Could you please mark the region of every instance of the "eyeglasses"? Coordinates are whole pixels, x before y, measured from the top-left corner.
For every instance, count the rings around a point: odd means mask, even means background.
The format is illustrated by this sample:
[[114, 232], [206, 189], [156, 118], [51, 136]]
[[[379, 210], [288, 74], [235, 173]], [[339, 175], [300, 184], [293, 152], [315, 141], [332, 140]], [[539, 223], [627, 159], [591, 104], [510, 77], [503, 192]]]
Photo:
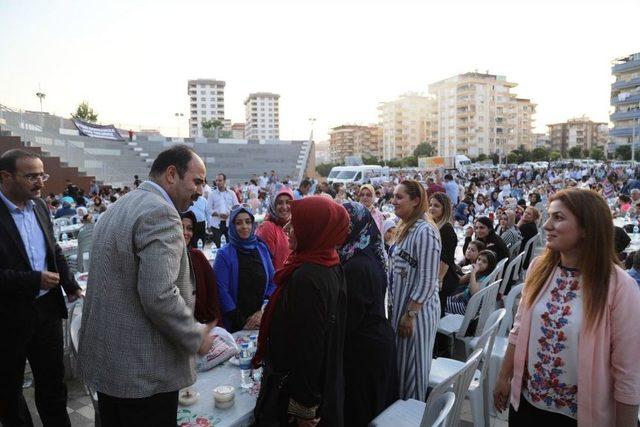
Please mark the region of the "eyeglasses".
[[28, 180], [29, 182], [34, 183], [40, 180], [42, 180], [42, 182], [46, 182], [50, 177], [50, 175], [45, 173], [29, 173], [31, 174], [26, 174], [18, 175], [20, 174], [15, 174], [16, 176], [20, 176]]

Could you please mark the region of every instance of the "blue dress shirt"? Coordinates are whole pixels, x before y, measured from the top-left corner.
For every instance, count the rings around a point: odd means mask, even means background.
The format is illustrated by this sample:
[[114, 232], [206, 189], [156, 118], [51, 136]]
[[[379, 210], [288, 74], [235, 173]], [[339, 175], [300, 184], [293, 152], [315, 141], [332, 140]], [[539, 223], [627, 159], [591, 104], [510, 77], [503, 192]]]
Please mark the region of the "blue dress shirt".
[[[46, 271], [46, 243], [44, 233], [39, 224], [35, 212], [35, 203], [32, 199], [27, 201], [24, 209], [20, 209], [12, 202], [0, 191], [0, 197], [7, 207], [19, 232], [33, 271]], [[41, 289], [38, 297], [42, 296], [49, 291]]]

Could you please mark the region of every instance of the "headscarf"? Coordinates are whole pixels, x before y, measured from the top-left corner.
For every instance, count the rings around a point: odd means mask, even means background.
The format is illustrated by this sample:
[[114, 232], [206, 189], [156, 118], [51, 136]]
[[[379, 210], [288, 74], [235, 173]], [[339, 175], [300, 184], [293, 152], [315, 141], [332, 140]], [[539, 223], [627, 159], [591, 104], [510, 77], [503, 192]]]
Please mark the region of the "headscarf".
[[[243, 206], [232, 209], [230, 214], [228, 232], [230, 242], [235, 248], [244, 252], [249, 252], [255, 250], [257, 246], [258, 240], [255, 233], [256, 229], [256, 225], [254, 216], [250, 209]], [[250, 235], [247, 239], [242, 239], [238, 234], [236, 227], [234, 223], [237, 215], [241, 213], [246, 213], [250, 216], [252, 223], [252, 227]]]
[[[195, 226], [197, 222], [196, 219], [195, 214], [191, 211], [187, 211], [180, 214], [181, 219], [189, 219], [192, 221], [192, 225]], [[191, 239], [189, 242], [185, 242], [187, 246], [190, 246], [191, 242], [195, 236], [195, 232]]]
[[366, 251], [371, 251], [380, 261], [383, 268], [386, 266], [381, 235], [375, 223], [371, 214], [365, 206], [356, 202], [347, 202], [342, 205], [348, 213], [350, 221], [349, 228], [349, 233], [344, 244], [338, 250], [339, 257], [343, 264], [357, 254]]
[[323, 197], [311, 196], [291, 202], [291, 219], [297, 243], [296, 249], [289, 255], [282, 268], [277, 271], [274, 280], [277, 286], [268, 303], [262, 316], [259, 335], [258, 349], [253, 359], [253, 366], [259, 366], [264, 357], [266, 349], [266, 343], [274, 310], [281, 293], [286, 287], [296, 269], [306, 263], [321, 265], [327, 267], [332, 267], [339, 264], [340, 260], [336, 247], [343, 244], [349, 232], [349, 215], [344, 207]]
[[363, 189], [366, 189], [370, 191], [372, 195], [372, 208], [375, 208], [375, 203], [377, 198], [376, 195], [373, 185], [369, 184], [365, 184], [360, 187], [359, 192]]
[[292, 201], [295, 200], [292, 190], [285, 186], [283, 186], [276, 194], [276, 195], [271, 201], [268, 207], [268, 213], [265, 218], [266, 221], [270, 221], [281, 227], [283, 227], [287, 222], [278, 217], [276, 210], [277, 199], [284, 195], [289, 196]]
[[384, 239], [384, 235], [392, 228], [397, 227], [397, 226], [396, 222], [392, 219], [387, 219], [383, 222], [382, 235]]
[[466, 221], [467, 219], [467, 213], [465, 212], [465, 208], [466, 210], [468, 206], [465, 202], [460, 202], [456, 207], [454, 215], [454, 220], [459, 221]]

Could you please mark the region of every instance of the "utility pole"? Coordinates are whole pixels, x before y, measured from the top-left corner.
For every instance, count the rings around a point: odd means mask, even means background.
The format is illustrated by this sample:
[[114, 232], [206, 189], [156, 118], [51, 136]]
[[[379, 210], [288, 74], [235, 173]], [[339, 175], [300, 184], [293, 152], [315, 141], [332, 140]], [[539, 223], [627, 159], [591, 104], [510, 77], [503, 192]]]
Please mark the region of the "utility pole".
[[40, 105], [40, 109], [41, 115], [43, 112], [43, 100], [46, 96], [46, 94], [40, 91], [36, 93], [36, 95], [39, 99]]
[[177, 129], [176, 127], [177, 132], [178, 133], [175, 135], [179, 137], [180, 129], [180, 121], [183, 116], [184, 118], [184, 115], [185, 114], [176, 112], [174, 115], [176, 117]]

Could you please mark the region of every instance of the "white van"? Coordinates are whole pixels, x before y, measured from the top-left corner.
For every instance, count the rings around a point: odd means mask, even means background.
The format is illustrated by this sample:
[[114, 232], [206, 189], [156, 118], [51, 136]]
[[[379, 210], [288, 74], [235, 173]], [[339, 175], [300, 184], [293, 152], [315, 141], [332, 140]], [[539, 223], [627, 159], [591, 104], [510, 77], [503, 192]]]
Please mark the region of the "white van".
[[372, 179], [374, 179], [381, 177], [383, 173], [383, 167], [378, 165], [361, 165], [359, 166], [341, 166], [332, 168], [327, 180], [331, 184], [335, 182], [344, 184], [353, 183], [361, 185], [366, 183], [370, 183]]

